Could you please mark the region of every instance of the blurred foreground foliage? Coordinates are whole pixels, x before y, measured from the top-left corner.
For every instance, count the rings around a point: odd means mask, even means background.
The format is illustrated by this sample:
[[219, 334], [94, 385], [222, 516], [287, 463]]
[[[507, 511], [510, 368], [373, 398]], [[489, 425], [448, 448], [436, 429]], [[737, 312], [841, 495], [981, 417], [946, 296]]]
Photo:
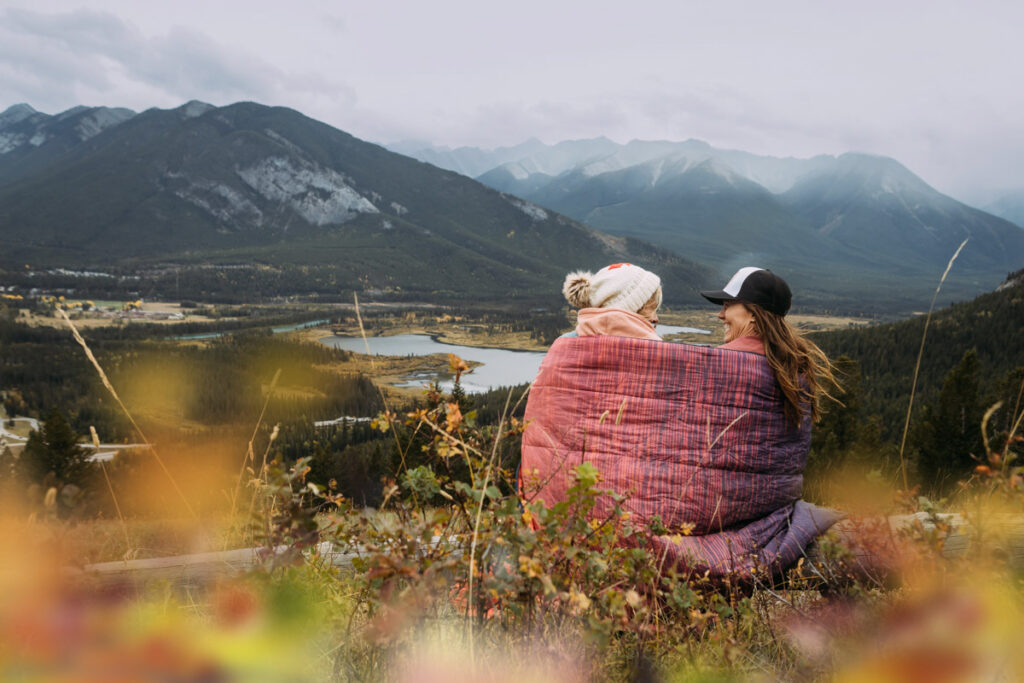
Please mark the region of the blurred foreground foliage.
[[[518, 498], [514, 487], [521, 393], [506, 394], [495, 421], [482, 424], [470, 398], [433, 387], [420, 406], [401, 412], [386, 409], [358, 428], [376, 431], [396, 454], [372, 509], [317, 475], [319, 455], [310, 452], [293, 459], [280, 428], [269, 432], [247, 461], [234, 517], [213, 518], [234, 529], [223, 542], [265, 547], [262, 563], [246, 575], [182, 589], [171, 584], [113, 587], [58, 572], [63, 559], [52, 551], [69, 523], [60, 521], [56, 501], [47, 500], [28, 526], [2, 536], [32, 565], [0, 575], [5, 600], [0, 601], [0, 672], [3, 676], [172, 678], [214, 680], [417, 680], [432, 679], [545, 680], [1015, 680], [1024, 675], [1020, 568], [997, 554], [997, 535], [988, 520], [999, 514], [1024, 514], [1019, 431], [1002, 432], [989, 410], [979, 426], [988, 454], [946, 503], [894, 489], [875, 513], [914, 512], [919, 516], [901, 532], [862, 525], [860, 544], [899, 549], [867, 567], [843, 534], [831, 536], [780, 580], [756, 574], [718, 582], [680, 567], [666, 567], [650, 548], [651, 535], [668, 533], [656, 520], [640, 525], [623, 513], [620, 496], [603, 488], [600, 473], [587, 463], [576, 466], [567, 499], [551, 507]], [[947, 509], [964, 510], [975, 529], [970, 553], [955, 558], [946, 550], [956, 526], [940, 513]], [[594, 503], [605, 495], [616, 501], [608, 516], [593, 518]], [[125, 542], [131, 549], [135, 527], [125, 527]], [[199, 518], [194, 527], [207, 527], [212, 518]]]

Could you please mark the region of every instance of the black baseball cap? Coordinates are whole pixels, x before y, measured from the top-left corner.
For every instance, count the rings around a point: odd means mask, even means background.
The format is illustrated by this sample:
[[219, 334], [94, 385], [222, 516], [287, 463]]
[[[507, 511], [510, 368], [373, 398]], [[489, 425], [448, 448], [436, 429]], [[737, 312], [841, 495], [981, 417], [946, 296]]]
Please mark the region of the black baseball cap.
[[792, 295], [788, 284], [780, 277], [769, 270], [756, 267], [745, 267], [737, 271], [722, 290], [699, 292], [703, 297], [716, 304], [721, 304], [727, 301], [737, 301], [754, 304], [780, 316], [785, 316], [791, 306]]

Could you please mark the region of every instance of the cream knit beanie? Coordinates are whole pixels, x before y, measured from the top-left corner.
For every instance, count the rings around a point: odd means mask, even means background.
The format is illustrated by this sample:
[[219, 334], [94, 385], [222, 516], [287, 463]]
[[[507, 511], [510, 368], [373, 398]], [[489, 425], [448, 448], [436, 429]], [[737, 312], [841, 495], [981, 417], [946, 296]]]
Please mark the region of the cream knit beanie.
[[627, 263], [620, 263], [607, 266], [594, 274], [584, 271], [576, 271], [567, 275], [563, 288], [563, 293], [571, 305], [578, 308], [596, 307], [601, 308], [619, 308], [633, 312], [640, 310], [654, 294], [658, 294], [658, 305], [661, 303], [661, 284], [658, 276], [640, 267]]

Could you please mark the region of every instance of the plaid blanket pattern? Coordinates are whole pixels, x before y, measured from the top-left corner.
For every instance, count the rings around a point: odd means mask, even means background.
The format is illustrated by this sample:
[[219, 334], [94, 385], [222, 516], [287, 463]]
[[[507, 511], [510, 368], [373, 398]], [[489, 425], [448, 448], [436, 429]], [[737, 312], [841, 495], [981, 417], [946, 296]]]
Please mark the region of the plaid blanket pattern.
[[[656, 550], [671, 563], [714, 576], [760, 568], [777, 572], [795, 562], [809, 543], [838, 519], [837, 513], [799, 501], [810, 438], [809, 419], [797, 430], [786, 425], [782, 397], [766, 360], [760, 355], [695, 346], [610, 336], [561, 337], [551, 347], [530, 392], [526, 412], [527, 427], [523, 439], [521, 476], [524, 498], [552, 505], [564, 499], [573, 467], [588, 460], [603, 474], [603, 486], [629, 496], [624, 506], [638, 522], [659, 515], [671, 534], [658, 538]], [[594, 516], [606, 515], [612, 502], [606, 499], [598, 503]], [[692, 536], [677, 533], [692, 524]]]

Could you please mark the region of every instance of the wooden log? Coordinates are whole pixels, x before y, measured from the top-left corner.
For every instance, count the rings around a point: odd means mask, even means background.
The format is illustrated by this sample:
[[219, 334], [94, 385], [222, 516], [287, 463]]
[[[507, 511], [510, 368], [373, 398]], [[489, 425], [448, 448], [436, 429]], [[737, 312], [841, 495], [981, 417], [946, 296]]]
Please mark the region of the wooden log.
[[[248, 548], [165, 557], [105, 562], [86, 565], [80, 570], [71, 569], [68, 573], [84, 577], [91, 577], [104, 582], [115, 582], [122, 581], [130, 583], [165, 580], [177, 584], [200, 584], [219, 577], [240, 574], [263, 565], [269, 552], [283, 553], [286, 549], [285, 545], [272, 550], [265, 548]], [[316, 557], [337, 567], [349, 567], [356, 553], [338, 553], [330, 542], [323, 542], [305, 552], [307, 556]]]

